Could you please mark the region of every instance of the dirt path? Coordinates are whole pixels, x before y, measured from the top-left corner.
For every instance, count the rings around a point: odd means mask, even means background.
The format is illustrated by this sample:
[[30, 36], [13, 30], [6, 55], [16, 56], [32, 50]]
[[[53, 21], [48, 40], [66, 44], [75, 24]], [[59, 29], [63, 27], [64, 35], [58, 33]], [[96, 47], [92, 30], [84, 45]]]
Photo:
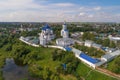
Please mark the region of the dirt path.
[[98, 67], [96, 67], [96, 71], [100, 72], [107, 75], [115, 78], [119, 80], [120, 80], [120, 75], [114, 73], [108, 70]]

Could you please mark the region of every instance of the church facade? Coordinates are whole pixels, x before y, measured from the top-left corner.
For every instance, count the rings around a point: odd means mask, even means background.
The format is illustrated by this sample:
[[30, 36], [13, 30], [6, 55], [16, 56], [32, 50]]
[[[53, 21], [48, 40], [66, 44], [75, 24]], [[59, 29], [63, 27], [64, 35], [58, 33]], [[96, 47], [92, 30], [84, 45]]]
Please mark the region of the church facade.
[[55, 38], [55, 34], [54, 36], [53, 31], [51, 28], [47, 23], [43, 28], [42, 26], [42, 30], [40, 34], [39, 32], [39, 41], [40, 45], [45, 45], [51, 41], [51, 40]]

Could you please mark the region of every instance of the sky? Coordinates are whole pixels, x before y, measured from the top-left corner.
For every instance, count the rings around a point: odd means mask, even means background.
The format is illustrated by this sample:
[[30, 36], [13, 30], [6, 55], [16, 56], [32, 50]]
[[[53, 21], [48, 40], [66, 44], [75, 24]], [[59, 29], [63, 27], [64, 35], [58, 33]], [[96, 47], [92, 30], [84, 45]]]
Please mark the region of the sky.
[[65, 21], [70, 22], [120, 22], [120, 0], [0, 0], [0, 22], [61, 22]]

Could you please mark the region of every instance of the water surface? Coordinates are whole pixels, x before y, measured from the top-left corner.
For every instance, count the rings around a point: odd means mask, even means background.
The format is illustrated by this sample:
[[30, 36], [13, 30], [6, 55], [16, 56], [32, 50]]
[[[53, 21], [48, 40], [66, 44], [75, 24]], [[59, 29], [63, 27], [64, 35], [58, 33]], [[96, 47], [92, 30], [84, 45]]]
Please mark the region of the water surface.
[[27, 80], [29, 76], [28, 73], [29, 75], [28, 71], [28, 67], [26, 65], [22, 66], [24, 65], [21, 66], [16, 64], [19, 64], [14, 62], [18, 62], [13, 60], [15, 59], [11, 58], [7, 58], [5, 62], [6, 63], [3, 68], [3, 76], [5, 80], [23, 80], [27, 78]]

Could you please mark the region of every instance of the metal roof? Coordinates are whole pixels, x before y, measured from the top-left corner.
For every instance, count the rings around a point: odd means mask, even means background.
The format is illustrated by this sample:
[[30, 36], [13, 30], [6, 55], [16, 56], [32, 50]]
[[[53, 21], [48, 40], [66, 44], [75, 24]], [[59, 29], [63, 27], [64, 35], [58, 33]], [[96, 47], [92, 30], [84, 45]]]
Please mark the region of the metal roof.
[[64, 31], [68, 31], [66, 28]]
[[101, 48], [102, 46], [102, 45], [94, 43], [93, 42], [92, 46], [97, 48]]
[[73, 48], [67, 47], [65, 47], [66, 51], [71, 51], [72, 49]]
[[93, 44], [93, 41], [87, 40], [84, 42], [88, 44]]
[[101, 47], [102, 50], [106, 51], [106, 47]]
[[93, 58], [83, 53], [82, 52], [79, 56], [84, 59], [94, 64], [100, 61], [98, 60]]
[[119, 56], [120, 54], [120, 50], [117, 50], [111, 53], [108, 53], [102, 56], [102, 58], [104, 58], [108, 60], [116, 56]]

